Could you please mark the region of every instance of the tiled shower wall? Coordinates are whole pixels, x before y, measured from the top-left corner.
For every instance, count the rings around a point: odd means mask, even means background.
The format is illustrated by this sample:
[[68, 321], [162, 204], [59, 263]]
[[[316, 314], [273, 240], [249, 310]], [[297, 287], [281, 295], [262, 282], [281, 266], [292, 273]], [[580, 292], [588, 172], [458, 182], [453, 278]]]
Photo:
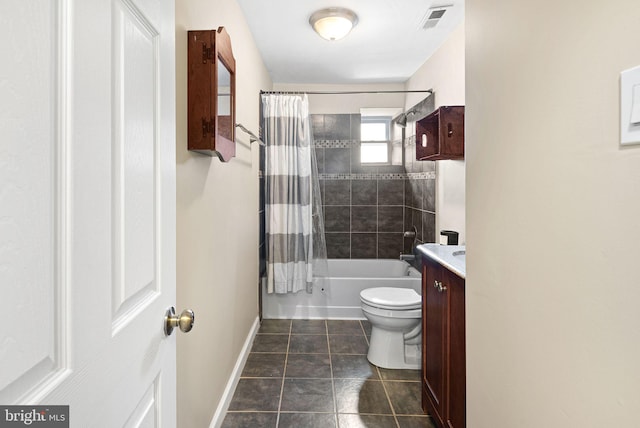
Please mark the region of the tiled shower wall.
[[415, 227], [417, 232], [417, 243], [436, 242], [435, 219], [435, 179], [436, 177], [434, 161], [415, 161], [415, 138], [408, 138], [404, 146], [404, 161], [407, 178], [405, 185], [405, 202], [404, 223], [407, 231]]
[[312, 119], [325, 221], [325, 232], [328, 258], [397, 258], [403, 249], [404, 183], [403, 166], [360, 166], [360, 114], [325, 114], [323, 115], [312, 115]]
[[423, 165], [410, 163], [412, 169], [409, 173], [403, 165], [370, 166], [360, 164], [360, 114], [325, 114], [312, 115], [312, 119], [325, 221], [325, 233], [329, 258], [398, 258], [401, 253], [411, 253], [413, 240], [403, 238], [403, 231], [410, 230], [416, 224], [418, 242], [433, 242], [435, 189], [435, 170], [431, 161], [431, 170], [426, 173]]
[[[413, 244], [435, 241], [435, 162], [415, 162], [415, 143], [405, 144], [403, 148], [403, 165], [368, 166], [360, 164], [360, 114], [316, 114], [311, 116], [317, 157], [319, 178], [325, 223], [328, 258], [398, 258], [401, 253], [411, 253]], [[265, 269], [264, 216], [264, 149], [260, 147], [260, 271], [263, 276]], [[412, 230], [414, 225], [417, 231], [417, 242], [403, 237], [403, 231]]]

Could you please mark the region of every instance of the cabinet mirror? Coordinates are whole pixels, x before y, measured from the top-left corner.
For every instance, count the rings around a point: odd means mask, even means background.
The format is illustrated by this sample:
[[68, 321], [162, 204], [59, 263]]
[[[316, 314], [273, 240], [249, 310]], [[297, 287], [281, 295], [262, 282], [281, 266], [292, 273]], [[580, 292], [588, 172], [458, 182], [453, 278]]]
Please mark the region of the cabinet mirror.
[[217, 66], [217, 110], [218, 136], [229, 140], [233, 140], [232, 111], [231, 74], [223, 62], [219, 58]]

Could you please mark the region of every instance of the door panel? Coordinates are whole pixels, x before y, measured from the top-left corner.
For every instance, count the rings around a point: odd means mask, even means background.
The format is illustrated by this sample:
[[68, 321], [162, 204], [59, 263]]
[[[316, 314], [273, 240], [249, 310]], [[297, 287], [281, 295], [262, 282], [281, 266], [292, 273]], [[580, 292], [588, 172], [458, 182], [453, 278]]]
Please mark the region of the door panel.
[[[0, 402], [6, 403], [35, 389], [43, 389], [54, 375], [65, 369], [65, 344], [67, 340], [64, 320], [58, 311], [58, 304], [65, 292], [58, 265], [63, 256], [63, 247], [61, 225], [58, 221], [65, 198], [59, 174], [62, 166], [57, 155], [62, 148], [57, 134], [60, 119], [58, 85], [56, 74], [58, 59], [50, 53], [52, 46], [42, 41], [56, 40], [60, 29], [57, 20], [57, 6], [52, 2], [25, 1], [16, 8], [17, 0], [0, 4], [0, 33], [2, 61], [0, 65], [0, 186], [0, 287], [4, 310], [15, 316], [8, 318], [20, 322], [4, 322], [0, 327], [0, 362], [4, 368], [0, 372]], [[24, 28], [39, 28], [37, 38], [27, 32], [26, 38]]]
[[137, 405], [124, 426], [126, 428], [152, 428], [158, 426], [157, 416], [158, 412], [157, 403], [158, 403], [157, 396], [159, 392], [157, 382], [154, 382], [144, 394], [141, 400]]
[[175, 427], [175, 336], [165, 337], [162, 322], [166, 308], [175, 303], [175, 94], [174, 13], [172, 1], [140, 0], [9, 0], [0, 3], [0, 54], [11, 60], [0, 63], [0, 172], [0, 294], [9, 318], [20, 322], [4, 323], [0, 329], [0, 402], [8, 404], [70, 404], [71, 427]]
[[158, 106], [155, 94], [159, 93], [156, 67], [158, 33], [146, 19], [127, 2], [116, 0], [114, 4], [113, 29], [113, 81], [114, 85], [113, 124], [113, 149], [114, 271], [113, 298], [115, 319], [114, 326], [115, 331], [132, 318], [131, 309], [146, 307], [158, 292], [157, 271], [159, 254], [155, 239], [157, 207], [155, 203], [158, 183], [156, 178], [158, 167], [155, 155], [158, 149], [156, 130], [158, 113]]

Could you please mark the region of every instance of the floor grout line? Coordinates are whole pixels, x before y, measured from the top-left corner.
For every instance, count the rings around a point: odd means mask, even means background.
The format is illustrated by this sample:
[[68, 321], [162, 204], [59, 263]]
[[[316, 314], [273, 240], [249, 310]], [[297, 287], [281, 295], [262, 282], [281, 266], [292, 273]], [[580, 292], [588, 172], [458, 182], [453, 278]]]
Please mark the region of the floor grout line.
[[282, 376], [282, 380], [280, 394], [277, 414], [276, 419], [276, 428], [279, 426], [281, 409], [284, 392], [284, 387], [286, 376], [286, 369], [288, 360], [289, 352], [289, 347], [291, 339], [291, 334], [293, 322], [294, 321], [290, 320], [289, 329], [289, 333], [288, 337], [286, 350], [285, 355], [285, 359]]
[[334, 416], [336, 427], [339, 428], [339, 423], [337, 403], [337, 397], [334, 378], [333, 365], [329, 335], [328, 323], [329, 322], [325, 321], [325, 325], [326, 335], [328, 350], [329, 362], [330, 370], [333, 404], [334, 412]]
[[[382, 377], [381, 379], [381, 383], [390, 407], [392, 412], [392, 415], [395, 421], [397, 427], [400, 428], [399, 423], [395, 409], [391, 400], [385, 384], [386, 383], [382, 381]], [[379, 373], [379, 367], [375, 367], [377, 368]]]
[[[227, 411], [228, 414], [269, 414], [271, 419], [275, 417], [275, 428], [296, 418], [296, 414], [305, 415], [302, 420], [314, 421], [312, 426], [319, 426], [317, 421], [324, 420], [323, 426], [328, 426], [329, 419], [335, 421], [330, 425], [340, 428], [340, 415], [344, 415], [342, 423], [350, 424], [353, 419], [357, 420], [361, 417], [365, 417], [364, 421], [382, 418], [390, 422], [392, 417], [396, 427], [400, 427], [401, 417], [430, 417], [422, 413], [412, 414], [398, 414], [391, 399], [392, 393], [398, 385], [394, 386], [393, 383], [415, 383], [420, 381], [407, 378], [405, 374], [399, 374], [400, 379], [386, 379], [382, 376], [389, 376], [390, 373], [381, 368], [369, 363], [372, 371], [366, 379], [354, 372], [345, 371], [338, 379], [334, 375], [333, 355], [338, 358], [337, 363], [343, 364], [341, 357], [348, 356], [352, 358], [359, 357], [366, 359], [366, 354], [358, 353], [335, 353], [334, 346], [338, 350], [344, 349], [343, 339], [336, 342], [332, 348], [331, 336], [352, 336], [354, 340], [363, 335], [368, 348], [369, 340], [364, 320], [351, 320], [358, 322], [357, 326], [353, 324], [342, 324], [338, 323], [330, 325], [330, 320], [322, 320], [323, 334], [311, 333], [304, 330], [316, 331], [321, 324], [313, 324], [305, 325], [301, 323], [294, 326], [294, 320], [289, 320], [288, 333], [260, 333], [264, 334], [287, 334], [286, 344], [283, 340], [277, 349], [281, 351], [284, 346], [284, 352], [273, 351], [269, 352], [261, 352], [261, 354], [284, 354], [284, 365], [281, 373], [280, 396], [278, 402], [277, 410], [241, 410]], [[314, 373], [306, 370], [299, 370], [293, 361], [294, 366], [288, 368], [289, 358], [295, 355], [325, 355], [328, 359], [329, 377], [303, 377], [295, 376], [296, 373], [292, 372], [294, 376], [289, 380], [314, 380], [331, 381], [331, 391], [333, 403], [332, 410], [327, 409], [323, 411], [316, 410], [298, 411], [283, 411], [282, 405], [284, 401], [285, 385], [289, 368], [302, 375]], [[384, 391], [384, 398], [379, 395], [379, 399], [386, 400], [390, 409], [390, 413], [363, 413], [356, 411], [339, 413], [337, 391], [337, 380], [360, 381], [379, 381]], [[327, 352], [296, 353], [291, 351], [292, 340], [295, 335], [310, 335], [325, 336]], [[278, 376], [258, 376], [242, 377], [246, 379], [273, 379], [273, 386], [277, 388]], [[288, 403], [293, 399], [294, 408], [298, 407], [297, 400], [288, 394]], [[278, 324], [268, 326], [265, 328], [274, 330], [278, 328]], [[280, 332], [282, 327], [287, 328], [287, 324], [280, 324]], [[316, 358], [308, 360], [302, 357], [301, 361], [312, 361]], [[330, 334], [330, 330], [339, 332], [337, 334]], [[370, 378], [373, 375], [377, 375], [377, 379]], [[311, 409], [317, 406], [311, 405]], [[238, 426], [233, 424], [228, 426]], [[357, 358], [352, 361], [360, 360]], [[348, 375], [356, 375], [351, 377]]]
[[[373, 365], [375, 368], [386, 396], [388, 402], [392, 412], [393, 417], [397, 427], [400, 428], [399, 421], [396, 415], [396, 413], [388, 392], [381, 372], [380, 367]], [[368, 345], [369, 345], [369, 341], [361, 321], [360, 324], [362, 328]]]

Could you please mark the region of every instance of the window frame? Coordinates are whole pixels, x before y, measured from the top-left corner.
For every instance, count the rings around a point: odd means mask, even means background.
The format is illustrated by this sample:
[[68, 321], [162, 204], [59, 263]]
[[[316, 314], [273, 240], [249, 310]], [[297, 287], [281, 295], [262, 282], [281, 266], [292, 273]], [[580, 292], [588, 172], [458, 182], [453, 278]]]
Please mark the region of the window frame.
[[[361, 136], [360, 147], [360, 165], [365, 166], [391, 165], [391, 132], [392, 116], [381, 116], [377, 115], [375, 116], [361, 116], [361, 135], [362, 133], [362, 124], [369, 123], [381, 123], [385, 125], [385, 138], [380, 140], [364, 140]], [[362, 162], [362, 150], [364, 145], [374, 143], [378, 144], [385, 143], [387, 150], [386, 162]]]

